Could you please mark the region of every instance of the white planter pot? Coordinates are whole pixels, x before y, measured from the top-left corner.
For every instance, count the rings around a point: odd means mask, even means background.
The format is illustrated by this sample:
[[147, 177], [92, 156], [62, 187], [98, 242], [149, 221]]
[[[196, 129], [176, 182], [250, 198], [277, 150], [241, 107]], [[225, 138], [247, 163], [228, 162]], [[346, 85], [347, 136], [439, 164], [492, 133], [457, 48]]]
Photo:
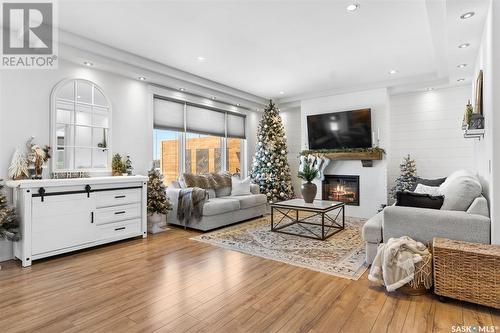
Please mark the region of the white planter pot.
[[147, 218], [147, 228], [149, 233], [155, 234], [161, 232], [163, 232], [167, 230], [166, 226], [166, 222], [165, 215], [161, 214], [153, 213], [154, 214], [149, 214]]

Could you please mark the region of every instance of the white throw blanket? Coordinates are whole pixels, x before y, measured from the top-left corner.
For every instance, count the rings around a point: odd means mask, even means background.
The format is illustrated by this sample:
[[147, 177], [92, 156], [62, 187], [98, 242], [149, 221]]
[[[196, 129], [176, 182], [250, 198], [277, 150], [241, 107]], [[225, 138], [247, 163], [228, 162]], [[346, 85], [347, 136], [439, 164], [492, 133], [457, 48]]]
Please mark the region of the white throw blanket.
[[[377, 254], [372, 264], [368, 278], [371, 281], [379, 283], [386, 286], [387, 291], [393, 291], [403, 286], [411, 281], [415, 279], [415, 265], [425, 259], [426, 263], [432, 257], [425, 245], [406, 236], [398, 238], [390, 238], [386, 244], [383, 243], [379, 245]], [[426, 288], [429, 289], [432, 285], [432, 275], [429, 267], [427, 270], [419, 273], [417, 280], [424, 282]]]

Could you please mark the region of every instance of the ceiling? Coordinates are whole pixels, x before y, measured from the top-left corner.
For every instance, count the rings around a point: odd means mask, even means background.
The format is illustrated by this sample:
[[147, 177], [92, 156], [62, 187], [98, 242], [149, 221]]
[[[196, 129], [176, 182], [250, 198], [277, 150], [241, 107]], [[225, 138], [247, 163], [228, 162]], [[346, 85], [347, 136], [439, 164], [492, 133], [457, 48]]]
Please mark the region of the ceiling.
[[[289, 100], [319, 91], [332, 91], [356, 87], [381, 86], [390, 87], [420, 84], [450, 84], [463, 77], [470, 79], [482, 32], [489, 0], [358, 0], [234, 1], [138, 1], [78, 1], [59, 1], [59, 24], [61, 29], [142, 57], [237, 89], [264, 98], [278, 98]], [[348, 13], [345, 6], [354, 2], [361, 4], [357, 11]], [[476, 11], [476, 16], [464, 21], [458, 17], [468, 11]], [[470, 47], [463, 49], [456, 47], [462, 43], [470, 43]], [[459, 63], [468, 63], [468, 68], [456, 68]], [[388, 74], [392, 69], [397, 70], [396, 74]]]

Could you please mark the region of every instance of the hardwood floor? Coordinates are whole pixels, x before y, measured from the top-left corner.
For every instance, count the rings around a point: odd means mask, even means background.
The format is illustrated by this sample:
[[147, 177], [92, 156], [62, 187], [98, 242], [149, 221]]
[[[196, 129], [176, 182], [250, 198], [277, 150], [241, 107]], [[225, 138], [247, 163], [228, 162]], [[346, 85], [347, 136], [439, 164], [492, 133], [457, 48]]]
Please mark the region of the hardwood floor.
[[470, 304], [452, 301], [441, 303], [432, 295], [413, 297], [385, 293], [382, 288], [371, 286], [365, 275], [356, 282], [297, 267], [211, 246], [207, 244], [189, 240], [197, 232], [174, 229], [161, 234], [118, 243], [37, 262], [31, 268], [21, 269], [19, 261], [4, 262], [0, 271], [0, 332], [266, 332], [451, 332], [452, 325], [500, 326], [500, 311]]

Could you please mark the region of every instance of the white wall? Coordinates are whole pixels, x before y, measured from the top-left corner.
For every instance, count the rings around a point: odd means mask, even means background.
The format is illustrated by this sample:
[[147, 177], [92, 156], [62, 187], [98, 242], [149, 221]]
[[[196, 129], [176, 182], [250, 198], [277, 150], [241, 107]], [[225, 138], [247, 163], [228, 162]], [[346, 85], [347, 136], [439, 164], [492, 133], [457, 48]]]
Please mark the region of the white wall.
[[288, 108], [280, 112], [286, 132], [288, 149], [289, 151], [288, 156], [288, 160], [290, 167], [294, 192], [297, 197], [301, 196], [300, 192], [301, 182], [297, 175], [299, 163], [299, 159], [298, 159], [301, 149], [301, 116], [300, 107], [296, 107], [294, 108]]
[[[306, 116], [308, 115], [366, 108], [371, 108], [372, 116], [372, 128], [376, 131], [380, 131], [380, 139], [379, 146], [390, 152], [389, 127], [389, 115], [390, 111], [388, 94], [386, 89], [377, 89], [365, 91], [305, 100], [301, 101], [301, 141], [302, 149], [307, 149], [307, 129]], [[387, 155], [380, 161], [374, 161], [373, 167], [362, 167], [361, 161], [332, 161], [326, 170], [326, 174], [353, 175], [360, 175], [360, 206], [347, 206], [346, 211], [346, 215], [368, 218], [374, 216], [381, 205], [387, 202]], [[317, 199], [321, 198], [321, 184], [317, 182], [318, 190]]]
[[493, 59], [499, 59], [500, 55], [500, 3], [497, 1], [492, 1], [490, 6], [476, 63], [474, 77], [477, 77], [478, 72], [482, 69], [484, 74], [483, 83], [483, 114], [485, 118], [485, 135], [484, 140], [474, 142], [474, 158], [476, 170], [480, 176], [488, 198], [490, 206], [490, 213], [492, 220], [492, 234], [491, 241], [495, 244], [500, 244], [500, 193], [498, 192], [500, 188], [500, 152], [500, 117], [497, 110], [500, 106], [500, 95], [498, 92], [500, 88], [500, 73], [498, 69], [499, 65], [494, 63]]
[[454, 171], [461, 169], [474, 170], [473, 143], [471, 139], [464, 139], [461, 126], [466, 104], [471, 95], [470, 84], [464, 86], [392, 96], [390, 97], [391, 111], [390, 121], [391, 141], [391, 151], [388, 171], [389, 189], [394, 185], [394, 181], [399, 175], [399, 165], [403, 157], [409, 154], [416, 160], [418, 176], [425, 178], [434, 178], [445, 177]]

